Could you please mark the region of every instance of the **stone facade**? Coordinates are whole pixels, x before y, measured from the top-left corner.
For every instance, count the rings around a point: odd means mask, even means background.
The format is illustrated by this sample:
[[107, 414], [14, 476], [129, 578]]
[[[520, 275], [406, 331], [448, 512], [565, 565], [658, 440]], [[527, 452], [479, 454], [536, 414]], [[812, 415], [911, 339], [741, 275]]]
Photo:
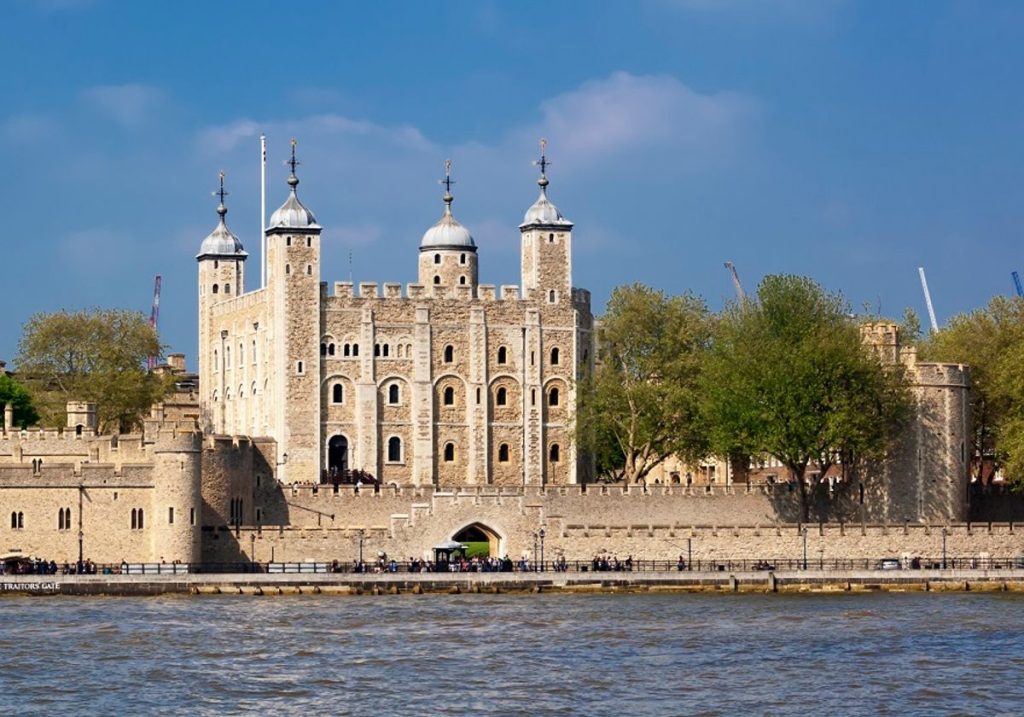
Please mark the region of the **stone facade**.
[[[564, 485], [578, 483], [585, 466], [571, 438], [577, 379], [592, 362], [590, 293], [571, 285], [571, 226], [546, 199], [546, 177], [542, 177], [542, 194], [522, 226], [522, 287], [478, 285], [478, 255], [469, 233], [450, 214], [451, 195], [447, 193], [445, 215], [421, 243], [418, 260], [419, 284], [363, 283], [320, 282], [321, 228], [298, 200], [294, 173], [290, 199], [272, 218], [267, 230], [267, 285], [254, 291], [245, 291], [245, 252], [222, 223], [204, 243], [199, 255], [199, 382], [202, 429], [213, 434], [270, 436], [277, 442], [282, 460], [275, 473], [284, 483], [314, 483], [357, 468], [390, 485]], [[227, 235], [235, 241], [215, 243]]]

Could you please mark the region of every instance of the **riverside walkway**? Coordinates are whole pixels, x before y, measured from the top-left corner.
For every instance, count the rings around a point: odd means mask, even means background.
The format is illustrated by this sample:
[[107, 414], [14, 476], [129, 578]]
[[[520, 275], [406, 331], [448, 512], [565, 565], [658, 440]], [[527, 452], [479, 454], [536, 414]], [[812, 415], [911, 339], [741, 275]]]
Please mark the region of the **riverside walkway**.
[[476, 573], [361, 573], [269, 574], [205, 573], [146, 575], [0, 575], [0, 595], [104, 595], [137, 596], [168, 594], [217, 595], [383, 595], [394, 594], [648, 592], [731, 593], [826, 593], [888, 591], [988, 591], [1024, 592], [1024, 569], [810, 570], [712, 572], [668, 571], [593, 573], [554, 572]]

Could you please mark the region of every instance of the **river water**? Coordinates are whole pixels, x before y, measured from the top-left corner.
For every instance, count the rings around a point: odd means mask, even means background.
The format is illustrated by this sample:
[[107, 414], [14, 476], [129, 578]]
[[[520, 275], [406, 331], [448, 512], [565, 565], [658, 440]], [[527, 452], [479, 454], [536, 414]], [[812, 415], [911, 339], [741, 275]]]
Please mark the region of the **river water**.
[[86, 598], [0, 598], [0, 714], [206, 714], [272, 713], [322, 715], [768, 715], [994, 715], [1024, 714], [1024, 597], [1011, 594], [908, 594], [850, 595], [690, 595], [684, 594], [504, 595]]

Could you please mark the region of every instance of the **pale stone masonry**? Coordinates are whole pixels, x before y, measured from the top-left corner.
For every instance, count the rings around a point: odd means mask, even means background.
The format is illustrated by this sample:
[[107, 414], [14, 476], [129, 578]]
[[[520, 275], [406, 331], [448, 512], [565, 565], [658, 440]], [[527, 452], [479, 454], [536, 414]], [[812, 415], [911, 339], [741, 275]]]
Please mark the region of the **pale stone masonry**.
[[271, 216], [267, 229], [267, 285], [246, 293], [244, 265], [248, 255], [225, 224], [223, 202], [217, 209], [222, 218], [199, 252], [199, 384], [203, 430], [212, 434], [269, 436], [278, 443], [277, 476], [284, 483], [308, 483], [353, 469], [368, 472], [384, 483], [423, 485], [556, 485], [577, 483], [586, 467], [572, 439], [577, 380], [592, 362], [590, 293], [572, 286], [572, 226], [546, 197], [548, 180], [542, 172], [539, 197], [521, 224], [522, 286], [495, 286], [478, 284], [478, 253], [471, 235], [451, 214], [452, 195], [446, 191], [444, 215], [420, 241], [417, 284], [385, 284], [336, 282], [332, 288], [320, 280], [321, 226], [298, 198], [294, 165], [287, 202]]

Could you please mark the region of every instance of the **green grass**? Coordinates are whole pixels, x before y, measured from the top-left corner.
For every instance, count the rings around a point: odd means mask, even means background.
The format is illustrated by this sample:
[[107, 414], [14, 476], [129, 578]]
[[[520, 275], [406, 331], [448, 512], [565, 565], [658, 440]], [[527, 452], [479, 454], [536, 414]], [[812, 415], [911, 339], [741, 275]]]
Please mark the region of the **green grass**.
[[462, 541], [467, 547], [466, 554], [467, 558], [480, 557], [488, 557], [490, 554], [490, 545], [488, 541]]

